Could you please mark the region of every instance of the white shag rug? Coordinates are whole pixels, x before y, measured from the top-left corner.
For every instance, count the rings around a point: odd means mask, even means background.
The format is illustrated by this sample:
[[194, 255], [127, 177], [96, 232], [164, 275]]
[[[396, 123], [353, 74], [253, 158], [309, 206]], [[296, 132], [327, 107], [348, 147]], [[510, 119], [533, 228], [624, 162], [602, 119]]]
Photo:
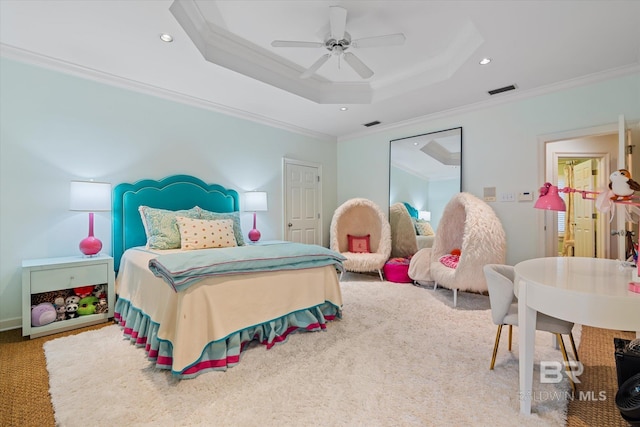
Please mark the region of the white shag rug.
[[[532, 426], [561, 426], [565, 424], [567, 402], [564, 397], [570, 386], [565, 378], [560, 384], [540, 384], [537, 365], [534, 372], [534, 413], [530, 416], [519, 415], [517, 331], [514, 327], [514, 352], [507, 352], [507, 333], [505, 328], [495, 370], [490, 372], [489, 366], [496, 329], [491, 320], [488, 297], [460, 292], [457, 309], [451, 307], [452, 291], [424, 289], [412, 285], [368, 280], [341, 282], [344, 302], [343, 319], [331, 322], [325, 332], [291, 334], [287, 342], [267, 350], [261, 345], [249, 346], [238, 365], [223, 372], [208, 372], [194, 379], [177, 381], [168, 372], [151, 367], [143, 351], [123, 339], [120, 327], [114, 325], [46, 342], [44, 346], [50, 378], [50, 391], [57, 425], [67, 427], [90, 425], [101, 426], [125, 425], [184, 426], [447, 426], [453, 425]], [[537, 333], [536, 360], [563, 360], [560, 352], [553, 347], [550, 334]], [[579, 339], [580, 328], [573, 333]]]

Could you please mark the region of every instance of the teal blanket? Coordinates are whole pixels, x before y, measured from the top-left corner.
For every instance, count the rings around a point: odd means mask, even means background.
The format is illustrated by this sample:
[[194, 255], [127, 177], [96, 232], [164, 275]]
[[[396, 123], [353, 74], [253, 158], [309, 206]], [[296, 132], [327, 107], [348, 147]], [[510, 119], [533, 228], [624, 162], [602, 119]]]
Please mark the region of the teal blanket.
[[338, 270], [343, 271], [342, 262], [347, 259], [339, 253], [320, 246], [280, 241], [235, 247], [198, 250], [161, 255], [149, 261], [149, 267], [155, 276], [162, 278], [176, 291], [182, 291], [203, 278], [224, 275], [313, 268], [330, 265], [335, 265]]

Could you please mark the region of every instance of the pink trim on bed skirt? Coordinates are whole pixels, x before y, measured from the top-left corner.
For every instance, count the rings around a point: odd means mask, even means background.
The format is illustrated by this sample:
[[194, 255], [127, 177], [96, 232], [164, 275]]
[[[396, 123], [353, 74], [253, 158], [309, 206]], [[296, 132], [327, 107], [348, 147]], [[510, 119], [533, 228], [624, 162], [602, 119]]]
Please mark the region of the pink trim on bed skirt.
[[[203, 349], [201, 358], [181, 371], [173, 371], [172, 346], [170, 342], [158, 338], [157, 333], [160, 325], [151, 321], [148, 316], [125, 300], [119, 299], [117, 306], [118, 312], [114, 313], [114, 318], [123, 329], [123, 334], [127, 337], [137, 346], [143, 347], [148, 359], [154, 362], [157, 368], [171, 370], [173, 375], [180, 378], [193, 378], [202, 373], [213, 370], [225, 370], [239, 363], [242, 354], [250, 342], [257, 341], [268, 349], [279, 343], [284, 343], [290, 334], [299, 331], [311, 331], [326, 330], [326, 322], [334, 320], [341, 317], [341, 309], [328, 302], [299, 312], [289, 314], [277, 319], [239, 331], [222, 340], [211, 342]], [[271, 328], [275, 331], [282, 326], [286, 326], [285, 330], [270, 338], [261, 339], [265, 333], [264, 327]], [[226, 350], [222, 352], [216, 348], [217, 343], [223, 345]], [[206, 357], [216, 354], [223, 357], [211, 359]], [[251, 336], [246, 333], [251, 330], [256, 330]], [[236, 345], [226, 345], [233, 340]], [[290, 321], [295, 323], [287, 325]]]

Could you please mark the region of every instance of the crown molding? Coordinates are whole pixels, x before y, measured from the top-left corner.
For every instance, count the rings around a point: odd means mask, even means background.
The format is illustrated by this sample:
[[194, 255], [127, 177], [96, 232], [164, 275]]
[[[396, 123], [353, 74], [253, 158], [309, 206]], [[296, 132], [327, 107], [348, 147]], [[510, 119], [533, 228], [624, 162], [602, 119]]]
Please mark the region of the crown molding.
[[126, 78], [48, 56], [15, 47], [4, 43], [0, 43], [0, 57], [21, 62], [104, 84], [180, 103], [242, 119], [317, 139], [330, 142], [336, 142], [336, 137], [326, 134], [299, 127], [263, 116], [209, 101], [204, 99]]
[[535, 97], [568, 89], [595, 83], [640, 72], [640, 62], [631, 65], [608, 70], [599, 73], [595, 73], [537, 88], [524, 91], [514, 92], [502, 95], [498, 98], [486, 100], [451, 109], [417, 117], [415, 118], [376, 127], [376, 129], [368, 129], [353, 133], [344, 135], [338, 137], [336, 141], [341, 142], [349, 140], [382, 133], [395, 129], [421, 124], [427, 121], [440, 119], [501, 105], [521, 100]]

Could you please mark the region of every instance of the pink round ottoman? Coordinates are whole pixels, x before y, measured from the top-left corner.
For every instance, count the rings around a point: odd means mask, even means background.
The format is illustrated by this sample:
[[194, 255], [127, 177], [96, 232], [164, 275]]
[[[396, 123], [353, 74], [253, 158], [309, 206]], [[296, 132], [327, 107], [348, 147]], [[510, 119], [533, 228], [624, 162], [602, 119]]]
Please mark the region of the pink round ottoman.
[[392, 258], [386, 262], [383, 268], [384, 275], [387, 280], [396, 283], [412, 283], [413, 281], [408, 275], [409, 266], [410, 262], [410, 258]]

